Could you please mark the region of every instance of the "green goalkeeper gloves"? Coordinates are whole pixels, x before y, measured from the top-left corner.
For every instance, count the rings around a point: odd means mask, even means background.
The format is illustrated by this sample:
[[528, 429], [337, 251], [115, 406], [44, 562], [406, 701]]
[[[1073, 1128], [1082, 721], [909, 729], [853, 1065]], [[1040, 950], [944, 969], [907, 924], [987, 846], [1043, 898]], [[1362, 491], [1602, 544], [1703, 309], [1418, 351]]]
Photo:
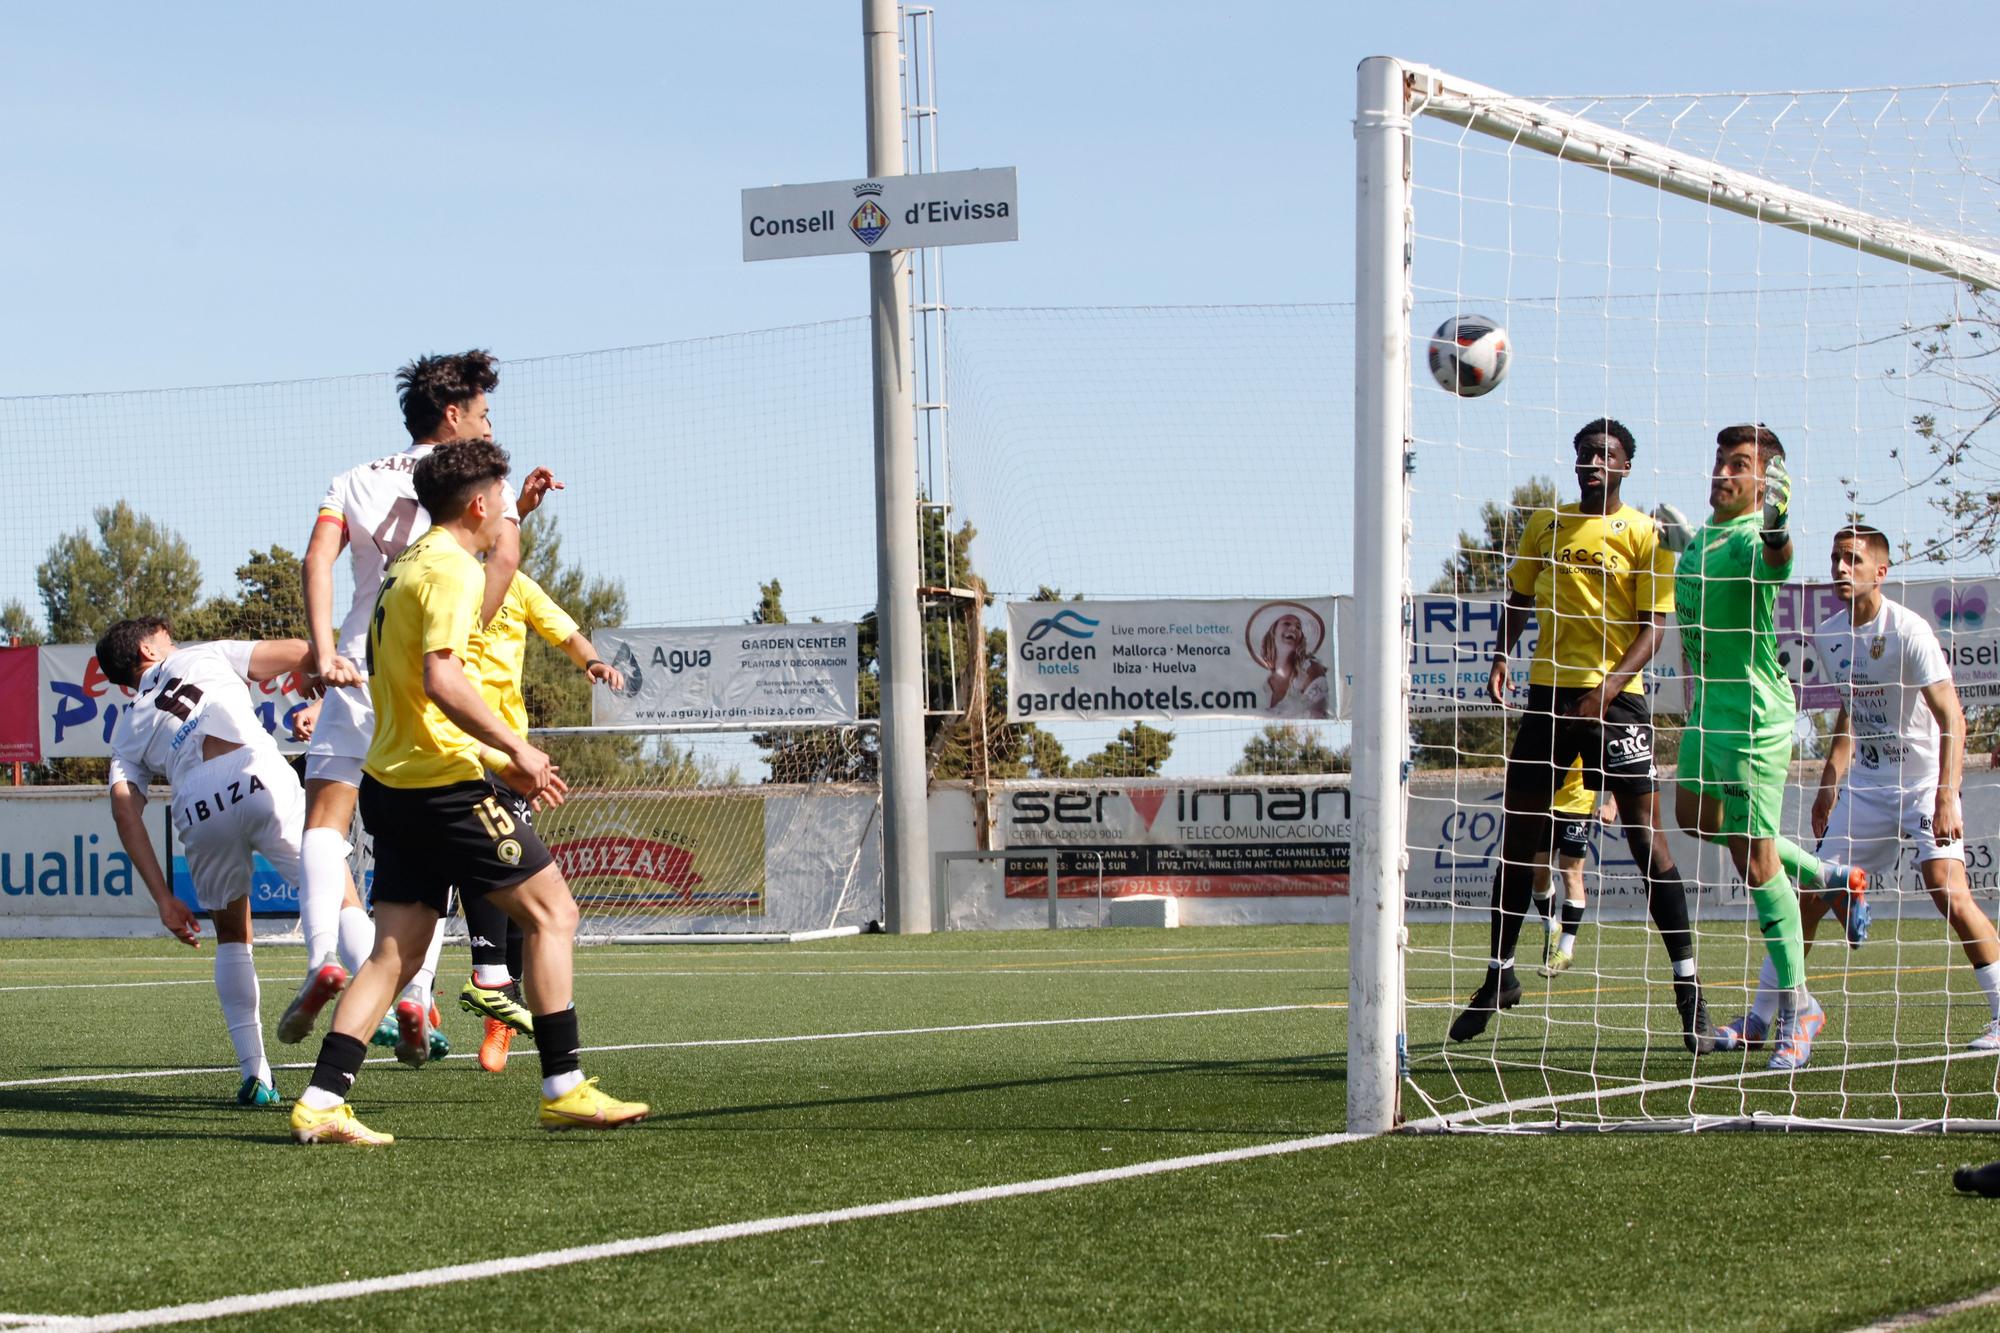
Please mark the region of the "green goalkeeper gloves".
[[1783, 458], [1779, 456], [1770, 459], [1765, 469], [1762, 537], [1767, 546], [1775, 549], [1789, 542], [1788, 520], [1791, 495], [1791, 480]]

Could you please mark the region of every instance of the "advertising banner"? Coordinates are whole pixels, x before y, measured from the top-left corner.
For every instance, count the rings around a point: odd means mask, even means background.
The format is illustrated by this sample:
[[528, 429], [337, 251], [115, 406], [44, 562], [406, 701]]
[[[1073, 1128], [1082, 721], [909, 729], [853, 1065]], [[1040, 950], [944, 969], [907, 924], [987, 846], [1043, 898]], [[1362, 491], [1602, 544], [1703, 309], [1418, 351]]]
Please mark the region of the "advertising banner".
[[[1413, 598], [1410, 669], [1412, 678], [1411, 714], [1419, 717], [1498, 712], [1485, 691], [1503, 622], [1504, 595], [1419, 594]], [[1966, 707], [2000, 703], [2000, 583], [2000, 578], [1885, 581], [1884, 595], [1918, 612], [1938, 633]], [[1792, 681], [1802, 710], [1831, 710], [1839, 707], [1837, 689], [1827, 681], [1813, 646], [1816, 627], [1845, 605], [1828, 583], [1794, 584], [1779, 588], [1774, 609], [1780, 659]], [[1644, 674], [1648, 701], [1655, 713], [1685, 712], [1679, 627], [1669, 618], [1662, 646]], [[1510, 701], [1518, 707], [1528, 687], [1529, 668], [1541, 628], [1533, 615], [1510, 656]]]
[[[34, 701], [42, 758], [108, 756], [118, 714], [136, 697], [134, 692], [109, 682], [98, 663], [93, 645], [55, 645], [38, 648], [39, 688]], [[298, 691], [296, 678], [288, 677], [249, 686], [256, 715], [284, 751], [296, 751], [305, 748], [290, 738], [290, 718], [306, 701]], [[5, 706], [5, 695], [0, 693], [0, 707]]]
[[39, 677], [39, 650], [33, 647], [0, 648], [0, 762], [38, 763], [41, 757], [39, 728], [36, 712]]
[[[109, 804], [97, 792], [13, 792], [0, 805], [0, 915], [45, 918], [156, 917], [154, 904], [120, 843], [111, 818]], [[149, 811], [146, 825], [156, 853], [166, 865], [165, 823]]]
[[[1295, 784], [1275, 782], [1008, 785], [1001, 794], [998, 828], [1007, 851], [1058, 851], [1058, 896], [1162, 894], [1178, 897], [1253, 897], [1335, 895], [1347, 893], [1352, 826], [1348, 789], [1322, 780]], [[1006, 861], [1005, 894], [1027, 899], [1047, 895], [1046, 863], [1026, 856]]]
[[1328, 719], [1338, 714], [1334, 597], [1286, 599], [1017, 602], [1008, 604], [1008, 720], [1013, 722], [1241, 717], [1296, 720]]
[[616, 795], [583, 794], [534, 817], [535, 828], [563, 872], [580, 907], [598, 913], [623, 909], [661, 909], [697, 915], [760, 916], [765, 913], [766, 873], [765, 801], [759, 797], [677, 796], [639, 792]]
[[623, 690], [592, 690], [592, 722], [599, 725], [712, 721], [790, 723], [854, 721], [858, 712], [858, 634], [851, 622], [703, 627], [622, 628], [596, 631], [592, 641], [596, 655], [617, 668], [625, 678]]

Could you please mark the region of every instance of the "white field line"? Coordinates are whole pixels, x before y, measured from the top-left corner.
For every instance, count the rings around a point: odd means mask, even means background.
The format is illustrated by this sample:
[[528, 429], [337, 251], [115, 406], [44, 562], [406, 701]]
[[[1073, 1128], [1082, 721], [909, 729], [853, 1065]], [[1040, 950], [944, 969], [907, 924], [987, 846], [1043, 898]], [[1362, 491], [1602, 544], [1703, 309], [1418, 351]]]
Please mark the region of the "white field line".
[[1037, 1195], [1330, 1147], [1363, 1139], [1363, 1135], [1341, 1133], [1321, 1135], [1247, 1147], [1131, 1164], [1125, 1166], [809, 1213], [772, 1217], [373, 1278], [240, 1295], [213, 1300], [91, 1317], [56, 1317], [31, 1327], [82, 1333], [155, 1327], [488, 1279], [601, 1260], [616, 1259], [729, 1240]]
[[[1643, 1094], [1709, 1086], [1732, 1086], [1751, 1080], [1788, 1078], [1795, 1074], [1843, 1073], [1962, 1061], [1993, 1060], [1995, 1051], [1963, 1051], [1930, 1056], [1826, 1065], [1810, 1065], [1802, 1071], [1743, 1070], [1725, 1074], [1607, 1086], [1577, 1092], [1542, 1096], [1468, 1108], [1406, 1123], [1409, 1129], [1447, 1128], [1494, 1117], [1556, 1107], [1575, 1102], [1617, 1100]], [[1427, 1103], [1435, 1104], [1412, 1079], [1411, 1085]]]
[[1852, 1333], [1886, 1333], [1918, 1327], [1962, 1313], [2000, 1304], [2000, 1286], [1965, 1298], [1909, 1311], [1858, 1328]]
[[[1315, 1003], [1017, 1021], [755, 1037], [702, 1039], [686, 1041], [585, 1046], [582, 1052], [621, 1052], [787, 1044], [1107, 1024], [1345, 1009], [1345, 1002]], [[219, 1066], [107, 1072], [0, 1081], [0, 1090], [67, 1084], [93, 1083], [236, 1072], [235, 1066]], [[312, 1061], [273, 1065], [274, 1069], [311, 1069]], [[454, 1052], [445, 1059], [470, 1059], [471, 1052]], [[389, 1057], [366, 1061], [378, 1065], [396, 1063]]]
[[[1329, 975], [1329, 967], [1284, 968], [1214, 968], [1192, 967], [1168, 968], [1138, 967], [1090, 969], [1064, 966], [1060, 968], [881, 969], [869, 968], [810, 970], [777, 969], [723, 969], [579, 971], [574, 974], [577, 978], [644, 978], [683, 979], [717, 977], [767, 979], [818, 979], [898, 977], [905, 978], [982, 976], [1011, 977], [1226, 975]], [[210, 985], [211, 978], [185, 978], [159, 981], [102, 983], [88, 982], [0, 985], [0, 993]], [[259, 975], [260, 984], [288, 984], [297, 980], [293, 974]]]

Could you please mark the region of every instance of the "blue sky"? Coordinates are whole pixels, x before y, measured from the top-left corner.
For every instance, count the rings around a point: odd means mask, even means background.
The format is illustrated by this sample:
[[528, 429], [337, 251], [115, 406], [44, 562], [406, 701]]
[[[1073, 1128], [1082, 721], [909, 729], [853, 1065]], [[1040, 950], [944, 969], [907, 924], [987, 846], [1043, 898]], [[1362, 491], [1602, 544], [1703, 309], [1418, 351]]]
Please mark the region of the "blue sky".
[[[744, 265], [733, 228], [741, 187], [864, 174], [858, 2], [771, 0], [755, 5], [146, 5], [14, 6], [0, 51], [0, 170], [10, 202], [0, 222], [7, 316], [0, 324], [0, 395], [255, 381], [392, 369], [416, 349], [485, 345], [514, 357], [669, 340], [846, 316], [866, 309], [863, 266], [840, 258]], [[1926, 3], [1922, 22], [1888, 22], [1879, 3], [1686, 4], [1662, 13], [1579, 4], [1489, 6], [942, 1], [937, 24], [944, 166], [1017, 165], [1024, 208], [1020, 243], [953, 252], [947, 286], [953, 300], [992, 306], [1337, 301], [1349, 295], [1352, 70], [1366, 54], [1402, 54], [1516, 92], [1834, 87], [1990, 77], [2000, 18], [1989, 3]]]
[[[31, 569], [53, 538], [121, 494], [190, 537], [215, 588], [248, 547], [300, 546], [327, 475], [399, 443], [384, 373], [418, 352], [481, 345], [517, 362], [494, 405], [502, 441], [573, 481], [559, 505], [570, 555], [625, 577], [639, 622], [715, 623], [747, 612], [760, 578], [783, 577], [791, 611], [850, 619], [872, 602], [863, 327], [867, 274], [853, 257], [744, 264], [736, 231], [741, 188], [864, 174], [859, 0], [774, 0], [755, 6], [350, 5], [324, 12], [251, 5], [22, 7], [0, 48], [6, 319], [0, 322], [0, 397], [362, 376], [267, 390], [0, 404], [0, 444], [26, 476], [0, 504], [0, 596], [33, 600]], [[1885, 22], [1878, 4], [1683, 4], [1667, 20], [1592, 4], [1505, 7], [942, 1], [936, 23], [942, 167], [1017, 166], [1022, 240], [948, 251], [946, 295], [960, 307], [1079, 307], [1339, 304], [1351, 297], [1353, 68], [1364, 55], [1397, 54], [1520, 94], [1873, 86], [1991, 78], [1999, 24], [1989, 4], [1927, 4], [1923, 24]], [[969, 314], [957, 325], [957, 500], [981, 532], [980, 567], [1002, 594], [1027, 595], [1042, 581], [1100, 596], [1315, 596], [1348, 588], [1346, 418], [1352, 343], [1336, 310], [1292, 314]], [[1479, 501], [1548, 466], [1618, 369], [1655, 360], [1657, 310], [1549, 323], [1549, 278], [1473, 255], [1487, 236], [1428, 207], [1424, 320], [1462, 293], [1505, 302], [1524, 349], [1507, 396], [1466, 405], [1420, 387], [1418, 432], [1434, 448], [1417, 480], [1419, 586]], [[1781, 420], [1798, 416], [1783, 387], [1706, 350], [1682, 372], [1728, 401], [1649, 403], [1648, 418], [1677, 432], [1749, 403]], [[1845, 474], [1901, 414], [1857, 389], [1836, 403], [1835, 471]], [[1700, 483], [1650, 437], [1634, 499], [1665, 490], [1697, 511]], [[1176, 752], [1182, 772], [1226, 767], [1250, 727], [1229, 724]], [[1622, 236], [1635, 219], [1601, 188], [1573, 193], [1576, 220]], [[1827, 339], [1773, 336], [1758, 355], [1825, 363]], [[1754, 301], [1686, 309], [1689, 325], [1755, 323]], [[216, 498], [212, 477], [245, 458], [240, 491]], [[1839, 497], [1816, 483], [1802, 502], [1824, 519]], [[1760, 272], [1789, 281], [1797, 262], [1758, 253]], [[564, 353], [644, 346], [633, 354], [567, 362]], [[631, 445], [657, 438], [681, 449], [668, 461]], [[806, 324], [763, 339], [683, 342]], [[1565, 247], [1603, 246], [1572, 224]], [[1875, 365], [1841, 369], [1860, 387]]]

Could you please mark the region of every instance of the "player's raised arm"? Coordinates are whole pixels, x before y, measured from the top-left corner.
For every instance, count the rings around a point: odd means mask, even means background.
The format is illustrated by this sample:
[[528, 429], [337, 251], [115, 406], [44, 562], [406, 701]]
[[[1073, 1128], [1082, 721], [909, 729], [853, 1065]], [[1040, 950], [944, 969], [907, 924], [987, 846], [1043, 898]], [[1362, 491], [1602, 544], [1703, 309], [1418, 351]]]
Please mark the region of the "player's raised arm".
[[314, 655], [312, 647], [307, 641], [299, 639], [256, 640], [251, 646], [248, 677], [251, 681], [262, 683], [290, 674], [314, 674]]

